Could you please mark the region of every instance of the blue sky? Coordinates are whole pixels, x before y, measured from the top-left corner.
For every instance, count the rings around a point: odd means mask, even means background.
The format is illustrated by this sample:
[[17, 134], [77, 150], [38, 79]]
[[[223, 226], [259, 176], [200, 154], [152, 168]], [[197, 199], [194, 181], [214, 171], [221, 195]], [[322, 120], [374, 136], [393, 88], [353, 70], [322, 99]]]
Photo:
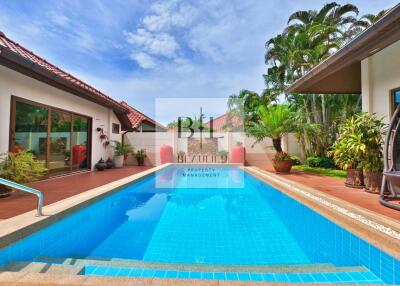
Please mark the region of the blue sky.
[[[117, 0], [111, 1], [89, 0], [48, 1], [0, 0], [0, 30], [13, 39], [51, 62], [86, 81], [118, 100], [123, 100], [154, 117], [155, 99], [161, 97], [183, 98], [188, 97], [227, 97], [243, 88], [260, 92], [264, 86], [262, 75], [266, 69], [264, 63], [265, 41], [281, 31], [285, 25], [288, 17], [293, 11], [319, 8], [328, 1], [308, 0], [304, 1], [288, 0], [210, 0], [206, 1], [178, 0], [153, 1], [147, 0]], [[390, 0], [379, 0], [373, 1], [358, 0], [350, 2], [359, 6], [360, 14], [375, 13], [384, 8], [392, 7], [397, 2]], [[351, 1], [336, 1], [340, 3], [347, 3]]]

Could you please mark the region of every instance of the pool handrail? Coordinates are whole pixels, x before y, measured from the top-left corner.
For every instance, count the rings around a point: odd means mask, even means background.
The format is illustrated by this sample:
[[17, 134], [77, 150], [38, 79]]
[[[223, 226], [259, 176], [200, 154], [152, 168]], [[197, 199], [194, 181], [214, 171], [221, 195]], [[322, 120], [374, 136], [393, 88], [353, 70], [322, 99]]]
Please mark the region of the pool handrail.
[[0, 178], [0, 184], [2, 184], [15, 189], [26, 192], [31, 193], [37, 196], [38, 197], [37, 212], [37, 216], [41, 216], [43, 215], [42, 211], [43, 203], [43, 194], [38, 190], [19, 184], [2, 178]]

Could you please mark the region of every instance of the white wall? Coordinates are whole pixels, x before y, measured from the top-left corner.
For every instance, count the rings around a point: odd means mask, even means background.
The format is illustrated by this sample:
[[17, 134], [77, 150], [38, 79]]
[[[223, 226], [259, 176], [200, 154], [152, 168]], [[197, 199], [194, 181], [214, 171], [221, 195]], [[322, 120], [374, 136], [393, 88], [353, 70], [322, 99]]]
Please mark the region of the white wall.
[[113, 154], [112, 147], [104, 148], [99, 138], [99, 134], [96, 130], [97, 126], [103, 128], [106, 134], [113, 140], [117, 140], [121, 141], [121, 134], [111, 134], [111, 127], [112, 123], [116, 123], [120, 124], [113, 112], [109, 109], [81, 98], [77, 96], [50, 86], [46, 84], [21, 74], [3, 66], [0, 66], [0, 154], [9, 150], [10, 115], [11, 97], [13, 95], [25, 99], [70, 111], [87, 116], [92, 118], [92, 167], [102, 157], [106, 159]]
[[[187, 141], [186, 136], [190, 134], [183, 133], [182, 138], [178, 138], [176, 132], [153, 132], [149, 133], [134, 132], [125, 134], [125, 142], [130, 144], [136, 149], [144, 148], [147, 152], [148, 156], [146, 163], [148, 165], [159, 165], [159, 150], [162, 145], [167, 145], [172, 146], [175, 159], [177, 151], [184, 151], [187, 155]], [[262, 166], [267, 166], [272, 164], [272, 158], [275, 153], [272, 147], [272, 141], [269, 139], [264, 140], [256, 144], [254, 139], [240, 132], [213, 133], [214, 138], [221, 137], [223, 138], [218, 138], [218, 150], [225, 150], [229, 151], [235, 146], [237, 142], [242, 142], [246, 149], [246, 160], [248, 164]], [[293, 155], [299, 155], [300, 149], [296, 138], [292, 135], [290, 135], [287, 140], [283, 140], [283, 149]], [[136, 161], [131, 157], [127, 160], [127, 164], [136, 164]], [[199, 134], [195, 134], [194, 138], [199, 137]]]
[[366, 112], [376, 113], [380, 117], [384, 117], [385, 122], [388, 123], [390, 118], [390, 109], [391, 99], [390, 90], [400, 87], [400, 40], [370, 57], [363, 60], [362, 63], [362, 109]]

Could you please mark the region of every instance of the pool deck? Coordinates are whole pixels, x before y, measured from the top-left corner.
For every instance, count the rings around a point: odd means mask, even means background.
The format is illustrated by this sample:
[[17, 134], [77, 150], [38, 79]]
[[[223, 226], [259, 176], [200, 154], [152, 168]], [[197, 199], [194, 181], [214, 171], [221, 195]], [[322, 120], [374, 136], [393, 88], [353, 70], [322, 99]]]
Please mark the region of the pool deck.
[[[147, 166], [140, 167], [138, 166], [126, 166], [122, 168], [107, 170], [99, 172], [98, 171], [78, 173], [37, 182], [30, 185], [31, 187], [39, 190], [43, 193], [44, 199], [44, 205], [48, 205], [87, 191], [125, 177], [142, 172], [151, 168]], [[35, 209], [37, 203], [37, 199], [34, 195], [18, 191], [13, 193], [11, 197], [0, 199], [0, 220], [10, 218]]]

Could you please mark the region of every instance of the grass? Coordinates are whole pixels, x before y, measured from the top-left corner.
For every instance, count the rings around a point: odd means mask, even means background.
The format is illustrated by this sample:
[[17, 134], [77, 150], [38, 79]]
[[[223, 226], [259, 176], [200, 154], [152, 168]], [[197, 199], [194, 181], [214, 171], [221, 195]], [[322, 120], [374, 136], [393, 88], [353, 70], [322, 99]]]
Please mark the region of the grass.
[[319, 174], [332, 177], [341, 178], [346, 178], [346, 171], [342, 170], [334, 169], [322, 168], [316, 167], [312, 167], [305, 165], [296, 165], [291, 168], [297, 171], [301, 171], [309, 173]]

